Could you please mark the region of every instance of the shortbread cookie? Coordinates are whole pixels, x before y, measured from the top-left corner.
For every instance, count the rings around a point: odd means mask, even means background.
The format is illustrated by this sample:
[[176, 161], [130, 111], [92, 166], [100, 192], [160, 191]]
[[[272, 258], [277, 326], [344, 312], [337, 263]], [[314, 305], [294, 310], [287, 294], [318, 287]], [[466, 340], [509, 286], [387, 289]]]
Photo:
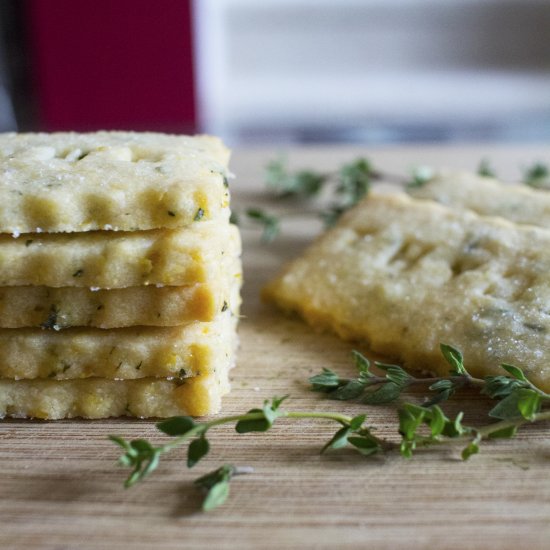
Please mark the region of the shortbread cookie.
[[164, 229], [139, 232], [92, 232], [76, 234], [57, 234], [25, 235], [15, 239], [8, 235], [0, 235], [0, 286], [36, 285], [40, 286], [61, 287], [121, 288], [152, 284], [159, 284], [175, 286], [204, 282], [213, 276], [218, 278], [223, 255], [228, 254], [232, 257], [238, 254], [240, 249], [239, 233], [236, 226], [211, 222], [196, 222], [192, 227], [172, 230]]
[[449, 369], [439, 350], [440, 342], [451, 344], [463, 352], [467, 368], [476, 376], [501, 374], [500, 363], [508, 363], [523, 368], [531, 381], [546, 390], [550, 390], [550, 279], [550, 232], [539, 228], [515, 225], [500, 218], [485, 218], [466, 211], [452, 210], [431, 201], [414, 200], [402, 194], [385, 196], [372, 193], [367, 199], [342, 217], [339, 223], [315, 243], [303, 256], [292, 263], [283, 274], [265, 289], [264, 296], [286, 310], [298, 312], [315, 327], [333, 329], [343, 338], [366, 341], [374, 351], [404, 362], [406, 367], [445, 374]]
[[229, 152], [217, 138], [206, 136], [177, 136], [149, 133], [117, 132], [99, 132], [87, 134], [65, 133], [41, 134], [0, 134], [0, 233], [66, 232], [100, 230], [115, 230], [132, 231], [166, 227], [173, 228], [192, 224], [195, 219], [229, 219], [229, 195], [227, 185], [227, 167]]
[[79, 417], [93, 419], [122, 416], [151, 417], [167, 417], [177, 415], [186, 415], [199, 416], [218, 413], [221, 406], [221, 398], [228, 393], [230, 388], [227, 370], [221, 370], [214, 373], [184, 380], [167, 380], [151, 378], [121, 381], [92, 378], [77, 380], [52, 381], [48, 380], [21, 380], [17, 381], [0, 379], [0, 417], [55, 419]]
[[113, 379], [134, 379], [148, 377], [170, 377], [187, 378], [224, 368], [233, 362], [233, 352], [236, 346], [236, 327], [237, 317], [228, 309], [217, 316], [216, 320], [208, 323], [195, 322], [175, 327], [131, 327], [107, 330], [91, 328], [76, 328], [57, 331], [37, 328], [17, 329], [0, 329], [0, 377], [14, 379], [48, 378], [58, 380], [97, 377]]
[[238, 293], [242, 279], [240, 261], [233, 259], [226, 271], [205, 282], [186, 286], [157, 287], [153, 285], [106, 290], [100, 290], [78, 287], [53, 288], [42, 286], [24, 286], [0, 287], [0, 328], [40, 327], [57, 330], [73, 327], [95, 327], [106, 329], [139, 325], [150, 326], [174, 326], [196, 321], [212, 321], [218, 313], [228, 308], [230, 303], [239, 306]]
[[442, 172], [437, 176], [421, 185], [410, 189], [409, 193], [415, 198], [430, 199], [453, 208], [464, 208], [485, 216], [499, 216], [520, 224], [531, 224], [550, 229], [550, 195], [548, 191], [534, 189], [524, 186], [504, 184], [494, 179], [463, 172], [458, 173]]

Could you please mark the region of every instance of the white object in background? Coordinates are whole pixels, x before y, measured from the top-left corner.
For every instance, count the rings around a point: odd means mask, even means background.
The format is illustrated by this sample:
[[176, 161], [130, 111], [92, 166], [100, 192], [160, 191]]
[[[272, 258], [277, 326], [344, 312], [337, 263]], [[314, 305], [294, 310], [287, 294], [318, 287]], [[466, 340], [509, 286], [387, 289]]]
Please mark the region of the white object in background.
[[550, 29], [550, 1], [544, 0], [413, 0], [194, 0], [198, 111], [201, 130], [220, 135], [230, 143], [262, 141], [348, 140], [374, 141], [550, 138], [550, 53], [547, 36]]

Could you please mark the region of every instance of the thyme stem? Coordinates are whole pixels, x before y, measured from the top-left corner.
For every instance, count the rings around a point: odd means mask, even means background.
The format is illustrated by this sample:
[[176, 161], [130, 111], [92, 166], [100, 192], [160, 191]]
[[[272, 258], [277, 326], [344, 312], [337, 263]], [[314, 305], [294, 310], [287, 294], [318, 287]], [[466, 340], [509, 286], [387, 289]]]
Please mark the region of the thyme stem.
[[519, 417], [515, 419], [505, 419], [483, 427], [478, 429], [477, 432], [482, 439], [486, 439], [496, 432], [504, 430], [508, 428], [519, 427], [526, 424], [550, 420], [550, 410], [533, 414], [531, 418], [527, 419], [523, 417]]
[[[215, 427], [227, 424], [232, 424], [241, 421], [251, 421], [264, 419], [264, 412], [249, 412], [249, 413], [224, 417], [197, 425], [183, 435], [176, 437], [168, 443], [157, 447], [162, 454], [180, 446], [191, 439]], [[322, 419], [331, 420], [339, 423], [343, 426], [349, 426], [353, 418], [351, 417], [337, 413], [327, 412], [307, 412], [283, 411], [279, 414], [281, 418], [302, 419]]]
[[508, 429], [518, 428], [527, 424], [542, 422], [550, 420], [550, 410], [542, 412], [536, 413], [529, 419], [522, 417], [502, 420], [479, 428], [472, 428], [469, 433], [458, 437], [446, 437], [430, 438], [432, 437], [418, 438], [416, 444], [424, 447], [435, 445], [463, 445], [473, 440], [471, 439], [482, 440], [491, 439], [492, 435]]

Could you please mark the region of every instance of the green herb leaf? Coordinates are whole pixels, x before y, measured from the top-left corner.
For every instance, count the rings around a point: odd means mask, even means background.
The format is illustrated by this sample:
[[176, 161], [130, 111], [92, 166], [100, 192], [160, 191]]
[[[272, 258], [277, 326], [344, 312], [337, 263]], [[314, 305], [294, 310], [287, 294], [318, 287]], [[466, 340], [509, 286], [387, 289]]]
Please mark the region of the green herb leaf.
[[235, 471], [235, 467], [229, 464], [225, 464], [215, 470], [208, 473], [198, 478], [194, 481], [194, 485], [204, 488], [208, 490], [221, 481], [226, 480], [230, 480], [233, 475]]
[[482, 390], [483, 393], [494, 399], [502, 399], [508, 396], [518, 389], [527, 386], [523, 381], [508, 377], [498, 375], [500, 376], [489, 376], [485, 377], [485, 385]]
[[110, 436], [111, 441], [123, 448], [125, 452], [119, 459], [119, 464], [126, 467], [132, 467], [133, 469], [124, 484], [126, 488], [130, 487], [144, 478], [157, 468], [162, 450], [154, 447], [148, 441], [141, 439], [133, 440], [129, 442], [117, 436]]
[[352, 350], [352, 355], [355, 365], [359, 372], [361, 378], [368, 378], [373, 376], [370, 370], [370, 361], [363, 354], [356, 350]]
[[262, 413], [262, 417], [257, 419], [243, 419], [238, 421], [235, 427], [236, 431], [241, 434], [252, 432], [263, 432], [267, 431], [271, 427], [271, 423], [263, 416], [263, 409], [251, 409], [247, 414], [254, 413]]
[[425, 407], [430, 407], [437, 404], [442, 402], [448, 400], [455, 390], [455, 384], [450, 380], [446, 379], [442, 379], [429, 386], [429, 390], [436, 392], [436, 395], [427, 400], [423, 405]]
[[399, 421], [399, 433], [407, 440], [414, 440], [417, 430], [422, 423], [427, 412], [426, 409], [407, 403], [402, 406], [398, 411]]
[[196, 422], [191, 417], [185, 416], [176, 416], [160, 422], [155, 425], [162, 432], [170, 436], [182, 436], [186, 434], [197, 426]]
[[454, 389], [454, 385], [452, 381], [447, 379], [442, 379], [429, 386], [429, 390], [438, 392], [448, 390]]
[[416, 447], [416, 443], [413, 439], [412, 441], [403, 439], [400, 445], [400, 452], [403, 457], [408, 459], [412, 458], [413, 454], [413, 450], [414, 451]]
[[461, 454], [463, 460], [467, 460], [469, 458], [473, 455], [478, 453], [479, 451], [479, 445], [477, 441], [473, 441], [467, 445], [463, 450]]
[[477, 171], [477, 174], [483, 177], [494, 178], [496, 177], [496, 174], [491, 165], [488, 159], [482, 159], [479, 164]]
[[448, 400], [454, 392], [452, 389], [446, 389], [440, 391], [434, 396], [423, 403], [423, 407], [430, 407], [432, 406]]
[[319, 173], [308, 170], [302, 170], [293, 173], [289, 172], [283, 159], [279, 159], [270, 162], [266, 168], [266, 185], [280, 196], [286, 197], [291, 196], [295, 196], [312, 197], [318, 195], [329, 177], [329, 175]]
[[541, 162], [537, 162], [524, 170], [523, 179], [525, 184], [531, 187], [536, 188], [547, 188], [550, 184], [550, 171], [547, 165]]
[[520, 380], [526, 382], [528, 381], [523, 372], [521, 369], [515, 366], [506, 364], [502, 364], [501, 367], [514, 377], [515, 379]]
[[270, 428], [277, 417], [281, 416], [280, 405], [289, 397], [286, 395], [282, 397], [275, 397], [270, 401], [266, 400], [262, 409], [264, 416]]
[[542, 402], [541, 395], [534, 391], [529, 389], [521, 388], [523, 389], [518, 390], [519, 396], [517, 407], [519, 411], [524, 418], [528, 420], [533, 420], [535, 415], [540, 411]]
[[262, 210], [257, 208], [248, 208], [245, 213], [249, 219], [263, 226], [262, 240], [265, 242], [272, 242], [278, 235], [280, 231], [280, 223], [277, 217]]
[[349, 208], [348, 207], [340, 206], [332, 206], [327, 209], [321, 212], [320, 216], [324, 223], [326, 227], [330, 227], [334, 225], [345, 211]]
[[131, 449], [130, 443], [126, 440], [118, 436], [110, 435], [109, 434], [108, 439], [109, 439], [116, 444], [122, 448], [126, 451], [132, 450]]
[[339, 387], [340, 383], [340, 379], [338, 375], [333, 371], [327, 368], [323, 368], [322, 372], [309, 378], [309, 382], [313, 385], [312, 390], [315, 391], [326, 392], [330, 392]]
[[352, 162], [342, 166], [339, 171], [339, 181], [335, 192], [342, 197], [344, 202], [344, 206], [352, 206], [358, 203], [367, 193], [370, 187], [372, 168], [368, 160], [364, 158], [360, 158]]
[[322, 455], [327, 449], [338, 449], [346, 446], [348, 441], [348, 437], [351, 432], [350, 427], [343, 427], [337, 431], [333, 437], [325, 444], [321, 451]]
[[206, 490], [207, 494], [202, 505], [202, 509], [207, 512], [212, 510], [223, 504], [227, 499], [229, 495], [229, 483], [235, 472], [236, 468], [231, 465], [224, 465], [219, 468], [195, 480], [194, 484]]
[[366, 396], [363, 400], [364, 403], [374, 405], [383, 404], [391, 402], [397, 399], [401, 393], [402, 389], [399, 385], [392, 381], [386, 383], [381, 386], [376, 390]]
[[440, 344], [440, 349], [443, 355], [446, 360], [452, 367], [451, 374], [459, 376], [468, 374], [463, 364], [463, 357], [460, 351], [453, 347], [447, 344]]
[[210, 447], [209, 443], [204, 434], [198, 438], [192, 441], [188, 447], [187, 464], [188, 467], [191, 468], [197, 463], [205, 456], [208, 454]]
[[494, 431], [489, 433], [488, 438], [492, 439], [503, 438], [511, 438], [515, 436], [517, 432], [517, 426], [509, 426], [511, 427], [503, 428], [504, 429]]
[[332, 399], [345, 401], [355, 399], [362, 395], [365, 389], [365, 385], [362, 381], [358, 380], [350, 380], [345, 384], [339, 387], [330, 394]]
[[366, 436], [350, 436], [348, 439], [348, 443], [354, 446], [362, 455], [367, 456], [374, 454], [381, 451], [381, 447], [376, 440], [370, 437]]
[[229, 495], [230, 487], [229, 480], [221, 480], [211, 487], [207, 494], [206, 498], [204, 500], [202, 506], [202, 511], [208, 512], [220, 506], [225, 503]]
[[271, 401], [269, 400], [264, 401], [263, 409], [251, 409], [246, 415], [261, 415], [261, 418], [244, 418], [238, 421], [235, 428], [238, 433], [257, 432], [263, 432], [268, 430], [272, 425], [276, 418], [284, 414], [280, 409], [280, 405], [288, 398], [288, 394], [282, 397], [273, 397]]
[[281, 404], [289, 398], [288, 394], [285, 395], [281, 397], [274, 396], [271, 400], [272, 401], [265, 401], [264, 404], [264, 410], [266, 405], [267, 405], [274, 411], [278, 411], [276, 410], [280, 409]]
[[446, 424], [448, 420], [441, 409], [441, 408], [436, 405], [430, 408], [431, 417], [429, 421], [429, 425], [432, 437], [436, 437], [442, 434]]
[[139, 453], [150, 453], [154, 450], [152, 445], [146, 440], [142, 439], [135, 439], [137, 440], [132, 440], [130, 443], [131, 448], [138, 452]]
[[145, 467], [142, 471], [140, 478], [144, 478], [154, 471], [157, 467], [160, 460], [160, 455], [161, 451], [158, 449], [153, 449], [149, 457]]
[[398, 366], [394, 365], [387, 365], [382, 363], [376, 362], [376, 366], [381, 369], [386, 371], [386, 378], [400, 388], [404, 388], [411, 377], [405, 370]]
[[510, 419], [519, 417], [521, 414], [519, 408], [520, 394], [521, 388], [515, 390], [506, 397], [497, 403], [493, 409], [488, 413], [490, 417], [501, 419]]
[[432, 167], [426, 166], [421, 166], [414, 169], [412, 173], [411, 179], [406, 183], [406, 188], [411, 189], [418, 188], [423, 186], [434, 178], [435, 173]]
[[455, 420], [451, 423], [447, 423], [444, 433], [450, 437], [457, 437], [463, 434], [468, 431], [462, 424], [462, 420], [465, 413], [461, 412], [455, 417]]
[[351, 419], [349, 426], [352, 431], [358, 431], [362, 426], [366, 419], [367, 415], [366, 414], [363, 414], [356, 416]]

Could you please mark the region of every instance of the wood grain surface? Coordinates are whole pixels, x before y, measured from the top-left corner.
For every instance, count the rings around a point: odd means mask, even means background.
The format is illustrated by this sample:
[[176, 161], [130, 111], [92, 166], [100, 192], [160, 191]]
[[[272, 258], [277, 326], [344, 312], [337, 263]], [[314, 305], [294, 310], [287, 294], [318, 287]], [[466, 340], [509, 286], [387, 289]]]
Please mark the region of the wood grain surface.
[[[191, 471], [186, 468], [183, 450], [163, 458], [158, 470], [145, 483], [125, 491], [121, 486], [126, 472], [114, 465], [119, 451], [105, 438], [108, 434], [161, 440], [152, 421], [123, 420], [42, 422], [4, 420], [0, 425], [0, 549], [45, 549], [254, 548], [436, 548], [550, 548], [550, 424], [526, 427], [516, 439], [483, 444], [481, 453], [462, 463], [456, 449], [422, 450], [410, 461], [393, 454], [367, 459], [346, 450], [319, 456], [319, 449], [335, 430], [331, 423], [305, 421], [291, 424], [282, 420], [269, 434], [238, 435], [227, 427], [211, 433], [211, 455]], [[391, 407], [372, 407], [327, 401], [307, 388], [307, 378], [325, 366], [353, 375], [349, 354], [352, 347], [332, 336], [315, 334], [300, 321], [286, 318], [259, 301], [258, 290], [279, 269], [282, 263], [300, 252], [321, 227], [303, 215], [288, 224], [279, 240], [268, 246], [259, 242], [257, 229], [243, 228], [245, 276], [243, 318], [240, 327], [241, 346], [231, 394], [225, 399], [224, 414], [243, 412], [274, 395], [291, 394], [287, 407], [296, 410], [321, 410], [329, 408], [353, 415], [365, 411], [382, 436], [395, 439], [395, 413]], [[353, 148], [292, 149], [286, 152], [292, 166], [331, 169], [359, 154], [369, 156], [379, 168], [402, 174], [415, 165], [427, 164], [475, 170], [481, 157], [488, 157], [506, 179], [517, 179], [520, 168], [535, 160], [550, 162], [550, 149], [543, 147], [493, 147], [484, 145], [448, 148], [415, 147], [384, 150]], [[235, 210], [250, 206], [277, 206], [266, 198], [262, 183], [263, 165], [278, 154], [277, 150], [235, 151], [232, 167], [238, 177], [232, 184]], [[201, 495], [191, 481], [223, 463], [254, 467], [254, 474], [234, 478], [228, 503], [208, 515], [199, 511]], [[479, 422], [491, 405], [474, 393], [462, 393], [445, 408], [449, 414], [465, 409], [467, 422]]]

